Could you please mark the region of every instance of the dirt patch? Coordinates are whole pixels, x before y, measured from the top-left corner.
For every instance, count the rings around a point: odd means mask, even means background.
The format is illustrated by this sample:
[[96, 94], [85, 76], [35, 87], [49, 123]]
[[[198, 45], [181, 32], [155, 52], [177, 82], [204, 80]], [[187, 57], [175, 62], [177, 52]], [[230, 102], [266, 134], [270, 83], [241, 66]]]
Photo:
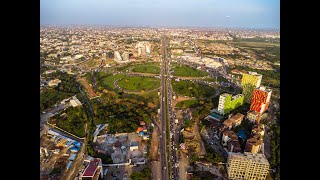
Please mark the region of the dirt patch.
[[175, 107], [177, 103], [183, 101], [188, 100], [192, 100], [196, 98], [185, 97], [183, 96], [177, 96], [175, 100], [172, 101], [172, 106]]
[[96, 97], [97, 95], [93, 89], [93, 87], [89, 85], [89, 84], [86, 79], [82, 78], [78, 78], [78, 82], [82, 85], [84, 86], [85, 90], [85, 91], [89, 97], [90, 98]]
[[158, 136], [159, 138], [159, 129], [156, 127], [152, 133], [152, 137], [151, 148], [150, 147], [151, 151], [151, 159], [152, 161], [156, 161], [159, 160], [158, 153], [159, 141]]

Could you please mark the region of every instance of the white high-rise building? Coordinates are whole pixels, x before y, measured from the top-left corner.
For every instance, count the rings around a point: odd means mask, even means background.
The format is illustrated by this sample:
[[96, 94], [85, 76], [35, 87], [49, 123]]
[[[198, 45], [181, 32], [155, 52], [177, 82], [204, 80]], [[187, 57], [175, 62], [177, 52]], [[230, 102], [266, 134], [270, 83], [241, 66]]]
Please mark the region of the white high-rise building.
[[122, 61], [122, 58], [119, 52], [117, 51], [115, 51], [114, 56], [115, 60], [118, 61]]

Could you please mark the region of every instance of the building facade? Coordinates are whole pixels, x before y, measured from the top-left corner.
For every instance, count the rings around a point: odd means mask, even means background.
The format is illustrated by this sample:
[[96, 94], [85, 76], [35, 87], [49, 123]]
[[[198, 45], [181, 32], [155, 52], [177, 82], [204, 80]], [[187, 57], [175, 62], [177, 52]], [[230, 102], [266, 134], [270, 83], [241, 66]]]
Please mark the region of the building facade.
[[238, 180], [242, 179], [247, 180], [265, 180], [267, 175], [269, 172], [269, 168], [270, 166], [268, 161], [264, 155], [262, 154], [255, 154], [246, 152], [242, 153], [230, 153], [229, 152], [227, 165], [228, 179], [234, 180]]
[[253, 110], [260, 113], [261, 114], [265, 112], [268, 108], [270, 102], [271, 96], [272, 91], [268, 89], [263, 88], [265, 87], [260, 87], [259, 89], [255, 89], [253, 92], [253, 94], [251, 102], [250, 110]]
[[227, 93], [224, 93], [220, 95], [219, 99], [218, 112], [221, 114], [226, 115], [224, 114], [229, 114], [231, 111], [240, 106], [243, 105], [244, 101], [244, 96], [241, 94], [240, 94], [233, 96], [232, 95]]
[[260, 87], [261, 81], [263, 76], [255, 72], [248, 72], [248, 74], [243, 74], [242, 79], [242, 84], [243, 92], [242, 92], [244, 96], [244, 102], [249, 103], [251, 102], [253, 92], [256, 88]]

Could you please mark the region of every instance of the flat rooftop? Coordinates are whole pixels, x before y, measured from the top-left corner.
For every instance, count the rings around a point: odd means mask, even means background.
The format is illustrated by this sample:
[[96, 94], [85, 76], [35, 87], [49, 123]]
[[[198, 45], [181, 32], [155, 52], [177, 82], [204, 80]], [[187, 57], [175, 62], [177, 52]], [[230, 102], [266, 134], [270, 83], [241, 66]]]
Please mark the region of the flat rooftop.
[[139, 143], [136, 141], [132, 141], [131, 144], [131, 146], [138, 146]]
[[231, 158], [235, 160], [247, 161], [251, 161], [263, 164], [268, 164], [269, 166], [269, 163], [267, 159], [264, 154], [255, 154], [248, 152], [244, 152], [243, 154], [241, 153], [229, 153], [229, 157], [227, 158]]
[[220, 120], [222, 119], [222, 117], [214, 113], [210, 113], [212, 114], [209, 114], [209, 116], [215, 119]]

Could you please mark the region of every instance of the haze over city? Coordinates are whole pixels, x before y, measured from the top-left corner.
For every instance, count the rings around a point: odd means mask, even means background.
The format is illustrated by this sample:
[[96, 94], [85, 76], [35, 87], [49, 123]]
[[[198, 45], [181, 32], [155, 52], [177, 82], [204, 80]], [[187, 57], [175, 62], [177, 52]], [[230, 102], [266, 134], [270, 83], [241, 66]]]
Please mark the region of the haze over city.
[[279, 0], [152, 0], [148, 1], [138, 0], [119, 0], [115, 1], [107, 0], [53, 0], [40, 0], [40, 20], [41, 24], [61, 25], [72, 24], [102, 25], [119, 26], [170, 26], [175, 27], [179, 26], [192, 27], [224, 27], [247, 28], [274, 28], [279, 29], [280, 25], [280, 4]]
[[152, 0], [148, 1], [134, 0], [111, 1], [103, 0], [41, 0], [40, 43], [40, 179], [85, 180], [222, 180], [249, 179], [262, 180], [280, 180], [280, 52], [279, 1], [223, 0]]

